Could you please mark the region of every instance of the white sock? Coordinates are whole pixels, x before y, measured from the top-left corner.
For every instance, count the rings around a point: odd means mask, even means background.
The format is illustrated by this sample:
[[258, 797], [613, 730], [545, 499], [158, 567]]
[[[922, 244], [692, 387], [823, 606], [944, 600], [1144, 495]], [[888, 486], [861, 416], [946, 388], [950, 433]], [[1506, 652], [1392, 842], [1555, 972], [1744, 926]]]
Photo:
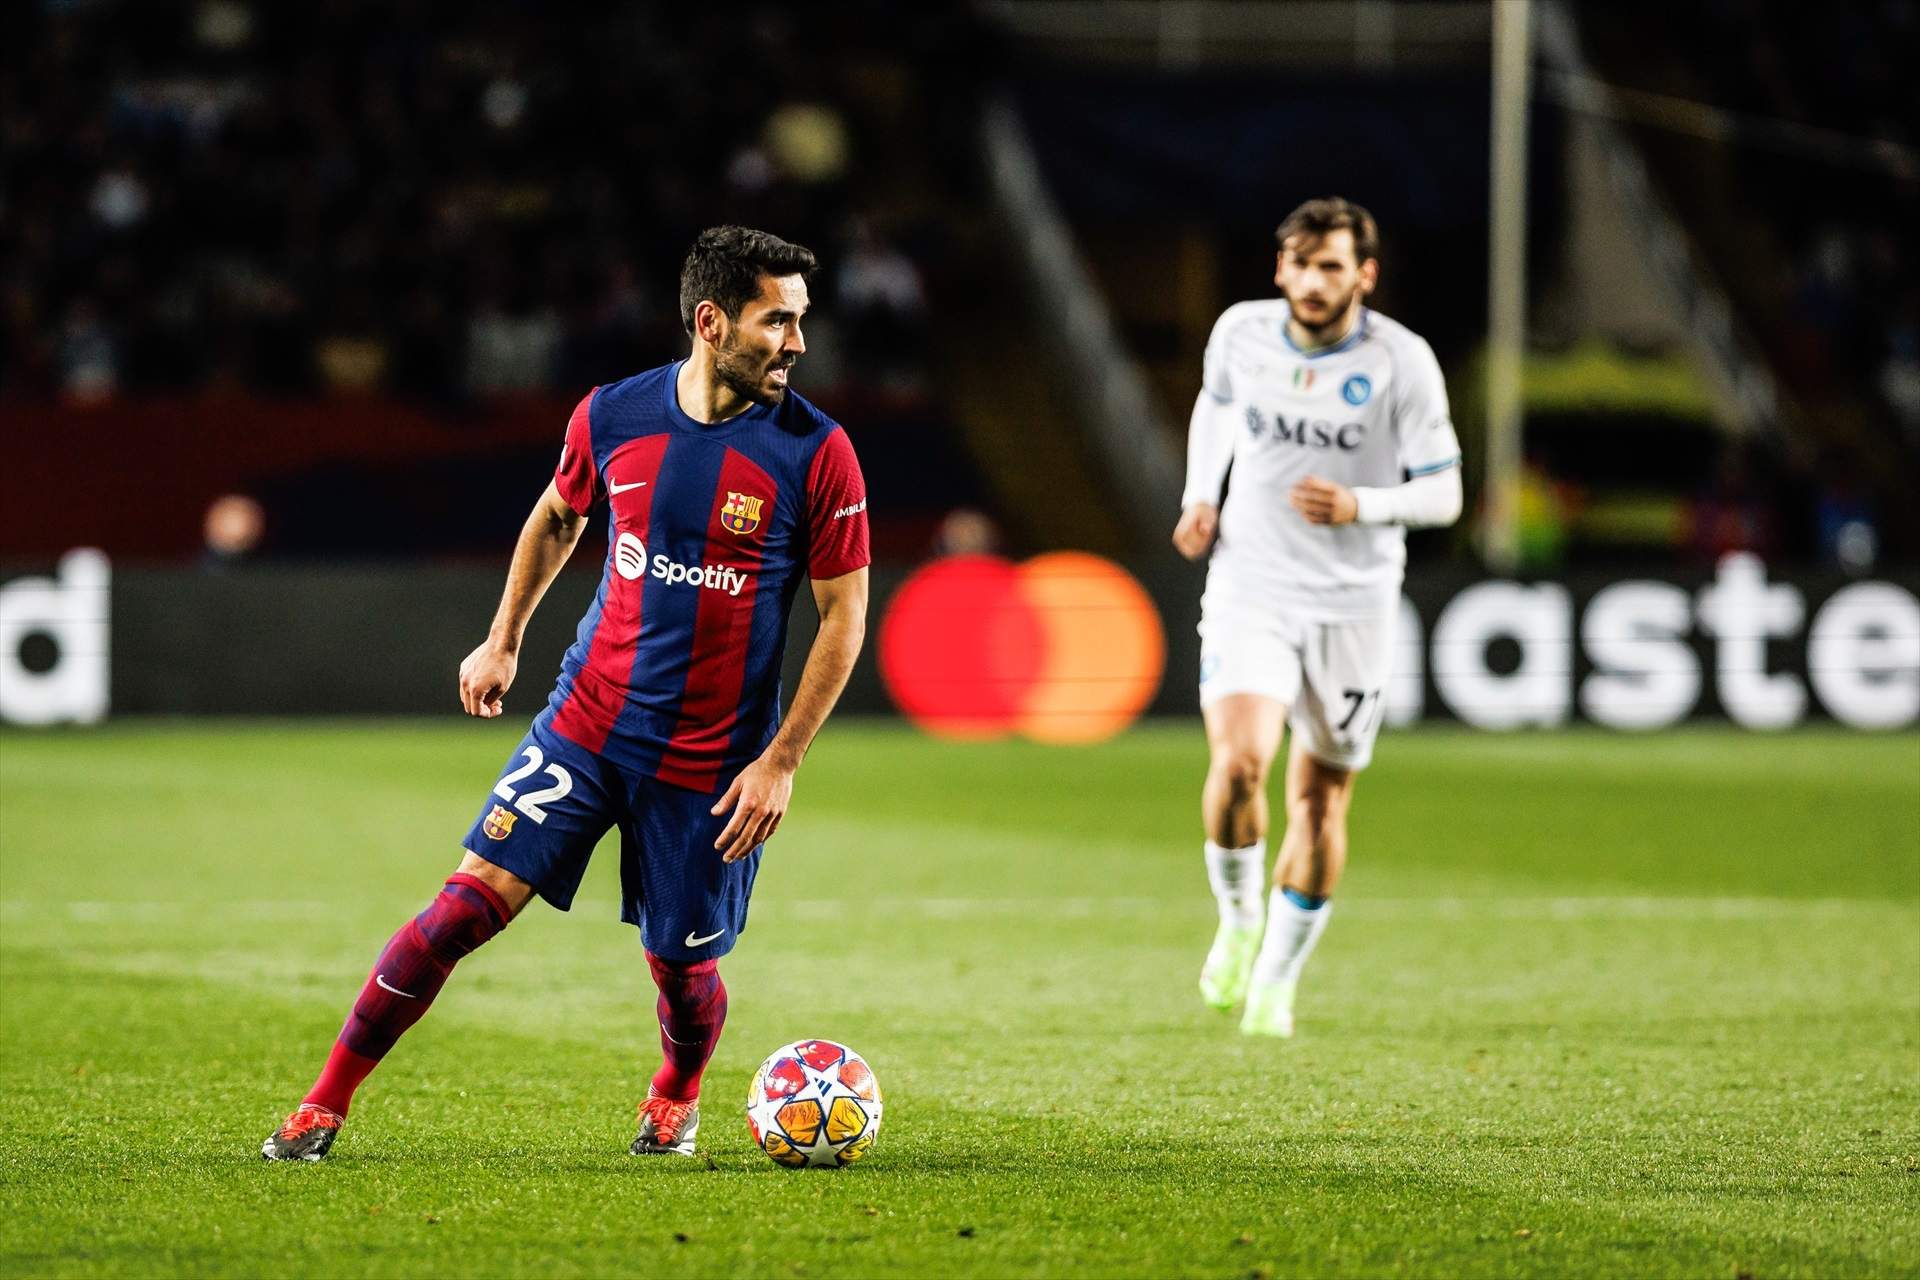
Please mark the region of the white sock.
[[1204, 851], [1208, 880], [1215, 898], [1222, 924], [1256, 928], [1263, 920], [1260, 892], [1266, 880], [1264, 840], [1236, 850], [1226, 848], [1207, 840]]
[[1295, 983], [1326, 925], [1331, 913], [1331, 902], [1326, 902], [1311, 910], [1298, 906], [1276, 887], [1270, 894], [1266, 931], [1252, 974], [1252, 982], [1263, 985]]

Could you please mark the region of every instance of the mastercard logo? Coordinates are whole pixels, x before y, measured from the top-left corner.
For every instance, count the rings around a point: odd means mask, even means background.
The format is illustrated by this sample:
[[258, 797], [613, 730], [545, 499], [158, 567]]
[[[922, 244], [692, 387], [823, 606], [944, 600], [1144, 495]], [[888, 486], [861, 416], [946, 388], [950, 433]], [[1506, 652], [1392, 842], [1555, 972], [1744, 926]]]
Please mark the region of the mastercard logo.
[[1048, 743], [1087, 743], [1111, 738], [1134, 722], [1156, 695], [1164, 673], [1165, 639], [1161, 619], [1145, 589], [1123, 568], [1099, 555], [1058, 551], [1017, 564], [997, 557], [968, 555], [937, 560], [914, 573], [895, 594], [879, 628], [878, 658], [883, 681], [896, 706], [921, 728], [940, 737], [976, 741], [1016, 734]]

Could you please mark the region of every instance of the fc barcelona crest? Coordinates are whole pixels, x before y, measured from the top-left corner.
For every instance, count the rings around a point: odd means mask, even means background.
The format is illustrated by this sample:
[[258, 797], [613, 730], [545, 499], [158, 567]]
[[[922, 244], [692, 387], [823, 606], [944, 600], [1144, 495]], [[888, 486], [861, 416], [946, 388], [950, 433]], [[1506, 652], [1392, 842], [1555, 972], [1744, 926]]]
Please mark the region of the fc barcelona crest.
[[490, 839], [497, 840], [505, 839], [510, 833], [519, 816], [498, 804], [494, 804], [484, 821], [483, 830]]
[[751, 533], [758, 527], [764, 502], [763, 498], [732, 491], [728, 491], [720, 513], [720, 520], [723, 527], [733, 533], [743, 535]]

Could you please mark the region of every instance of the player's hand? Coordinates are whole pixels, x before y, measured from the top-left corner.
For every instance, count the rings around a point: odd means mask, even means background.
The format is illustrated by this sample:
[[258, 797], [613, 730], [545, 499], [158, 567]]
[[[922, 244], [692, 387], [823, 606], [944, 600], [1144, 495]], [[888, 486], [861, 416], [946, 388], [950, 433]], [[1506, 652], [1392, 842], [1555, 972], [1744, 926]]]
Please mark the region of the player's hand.
[[1315, 476], [1309, 476], [1296, 484], [1289, 493], [1289, 504], [1310, 523], [1336, 525], [1353, 522], [1357, 514], [1357, 501], [1351, 490], [1337, 483]]
[[1192, 504], [1183, 510], [1172, 537], [1173, 544], [1182, 555], [1190, 560], [1198, 560], [1208, 552], [1216, 537], [1218, 522], [1218, 508], [1213, 504], [1202, 502]]
[[794, 771], [776, 764], [763, 755], [742, 771], [710, 811], [716, 817], [732, 809], [732, 816], [715, 842], [715, 848], [721, 851], [724, 862], [731, 863], [745, 857], [774, 834], [789, 806], [793, 784]]
[[462, 706], [468, 714], [483, 718], [491, 718], [500, 715], [503, 709], [502, 699], [513, 681], [517, 670], [517, 654], [489, 640], [476, 648], [461, 664], [459, 674], [459, 690]]

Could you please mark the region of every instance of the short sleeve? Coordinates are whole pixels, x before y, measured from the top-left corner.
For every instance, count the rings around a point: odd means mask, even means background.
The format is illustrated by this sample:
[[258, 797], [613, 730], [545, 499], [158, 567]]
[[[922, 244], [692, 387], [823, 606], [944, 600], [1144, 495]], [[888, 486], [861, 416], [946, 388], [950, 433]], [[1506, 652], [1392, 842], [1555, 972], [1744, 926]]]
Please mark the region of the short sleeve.
[[808, 572], [811, 579], [824, 580], [842, 576], [871, 563], [866, 490], [859, 463], [845, 429], [836, 427], [826, 438], [812, 460], [807, 481], [810, 536]]
[[1443, 376], [1430, 347], [1418, 338], [1404, 350], [1406, 357], [1395, 372], [1398, 386], [1393, 418], [1400, 464], [1412, 477], [1439, 472], [1461, 462], [1461, 451], [1451, 418]]
[[590, 408], [597, 386], [585, 396], [574, 409], [568, 424], [562, 453], [554, 475], [554, 484], [561, 497], [577, 513], [585, 515], [603, 494], [593, 450], [590, 420]]

